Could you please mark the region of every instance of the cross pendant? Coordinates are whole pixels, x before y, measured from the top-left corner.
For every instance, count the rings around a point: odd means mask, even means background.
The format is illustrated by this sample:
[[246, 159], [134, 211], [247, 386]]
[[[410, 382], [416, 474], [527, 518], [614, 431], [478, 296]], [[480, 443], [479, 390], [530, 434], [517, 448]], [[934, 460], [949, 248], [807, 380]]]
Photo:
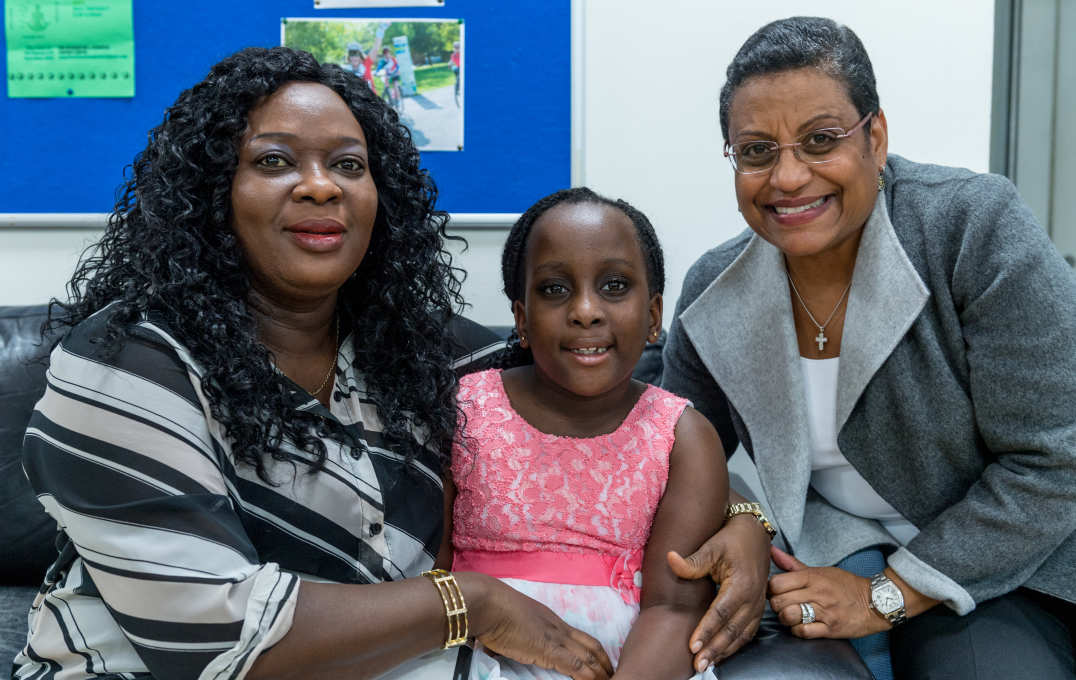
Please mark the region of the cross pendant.
[[824, 330], [820, 329], [818, 335], [815, 340], [818, 344], [819, 352], [824, 351], [824, 345], [828, 340], [824, 334]]

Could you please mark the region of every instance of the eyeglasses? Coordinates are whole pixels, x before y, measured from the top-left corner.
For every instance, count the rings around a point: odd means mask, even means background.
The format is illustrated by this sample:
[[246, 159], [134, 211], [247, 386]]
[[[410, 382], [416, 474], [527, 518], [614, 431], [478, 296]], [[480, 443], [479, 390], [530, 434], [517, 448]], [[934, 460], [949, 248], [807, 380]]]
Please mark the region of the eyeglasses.
[[780, 144], [772, 140], [754, 140], [730, 145], [725, 143], [724, 156], [728, 158], [736, 172], [742, 174], [755, 174], [770, 171], [776, 164], [782, 148], [791, 147], [796, 158], [802, 162], [812, 164], [820, 164], [829, 162], [835, 159], [842, 140], [852, 135], [870, 119], [874, 112], [869, 112], [847, 132], [841, 128], [827, 128], [815, 130], [807, 133], [796, 142]]

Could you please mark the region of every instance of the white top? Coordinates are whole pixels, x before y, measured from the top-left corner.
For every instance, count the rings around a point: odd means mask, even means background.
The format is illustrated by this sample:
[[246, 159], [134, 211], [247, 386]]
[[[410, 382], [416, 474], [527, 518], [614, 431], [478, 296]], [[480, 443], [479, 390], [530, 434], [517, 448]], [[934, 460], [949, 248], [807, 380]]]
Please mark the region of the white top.
[[840, 452], [837, 443], [836, 404], [839, 358], [817, 360], [800, 357], [800, 364], [803, 372], [808, 419], [809, 443], [811, 458], [811, 486], [830, 503], [836, 507], [857, 516], [878, 520], [901, 545], [906, 544], [918, 533], [918, 529], [901, 515], [877, 493]]

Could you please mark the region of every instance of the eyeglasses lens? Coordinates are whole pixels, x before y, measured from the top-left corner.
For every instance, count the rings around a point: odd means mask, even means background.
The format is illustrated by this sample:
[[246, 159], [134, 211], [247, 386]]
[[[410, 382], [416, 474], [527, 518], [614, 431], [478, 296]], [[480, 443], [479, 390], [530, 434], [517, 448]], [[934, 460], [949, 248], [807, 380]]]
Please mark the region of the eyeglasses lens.
[[796, 157], [802, 162], [815, 164], [829, 162], [835, 157], [841, 141], [845, 136], [844, 131], [839, 129], [823, 129], [810, 132], [793, 144], [782, 145], [770, 140], [758, 140], [736, 144], [731, 147], [733, 163], [736, 170], [743, 173], [755, 173], [769, 170], [775, 165], [782, 146], [791, 146]]

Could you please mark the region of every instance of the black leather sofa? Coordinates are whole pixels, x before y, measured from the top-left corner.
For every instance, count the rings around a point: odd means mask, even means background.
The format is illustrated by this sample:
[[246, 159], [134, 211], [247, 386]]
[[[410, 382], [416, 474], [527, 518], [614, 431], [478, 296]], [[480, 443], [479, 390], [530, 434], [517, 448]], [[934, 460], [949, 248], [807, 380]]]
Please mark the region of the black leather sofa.
[[[48, 355], [55, 338], [42, 338], [41, 331], [47, 316], [47, 305], [30, 306], [0, 306], [0, 674], [6, 675], [9, 662], [25, 643], [28, 610], [56, 553], [54, 542], [56, 531], [55, 523], [44, 511], [24, 475], [21, 464], [22, 438], [34, 405], [44, 392]], [[468, 321], [454, 325], [454, 333], [469, 333], [469, 347], [507, 336], [510, 327], [493, 327], [488, 330]], [[656, 384], [660, 379], [660, 353], [641, 361], [636, 373], [637, 377]]]
[[47, 313], [46, 305], [21, 307], [0, 307], [0, 673], [5, 673], [10, 661], [25, 642], [29, 607], [56, 552], [54, 547], [55, 523], [44, 511], [29, 485], [21, 467], [21, 441], [33, 406], [44, 391], [49, 342], [41, 343], [41, 328]]
[[[48, 353], [55, 338], [48, 337], [42, 342], [41, 329], [47, 315], [46, 305], [14, 307], [0, 306], [0, 674], [6, 674], [11, 661], [26, 642], [28, 610], [56, 553], [54, 542], [57, 527], [37, 500], [21, 469], [21, 449], [23, 434], [35, 403], [44, 392]], [[870, 675], [846, 641], [819, 640], [788, 646], [787, 637], [778, 635], [779, 624], [771, 619], [765, 620], [754, 642], [721, 666], [721, 677], [731, 680], [754, 678], [812, 680], [870, 680]], [[637, 379], [657, 384], [662, 376], [661, 351], [665, 335], [663, 331], [658, 343], [650, 344], [633, 373]], [[469, 332], [492, 338], [491, 331], [503, 338], [510, 329], [505, 327], [483, 328], [467, 321]]]

